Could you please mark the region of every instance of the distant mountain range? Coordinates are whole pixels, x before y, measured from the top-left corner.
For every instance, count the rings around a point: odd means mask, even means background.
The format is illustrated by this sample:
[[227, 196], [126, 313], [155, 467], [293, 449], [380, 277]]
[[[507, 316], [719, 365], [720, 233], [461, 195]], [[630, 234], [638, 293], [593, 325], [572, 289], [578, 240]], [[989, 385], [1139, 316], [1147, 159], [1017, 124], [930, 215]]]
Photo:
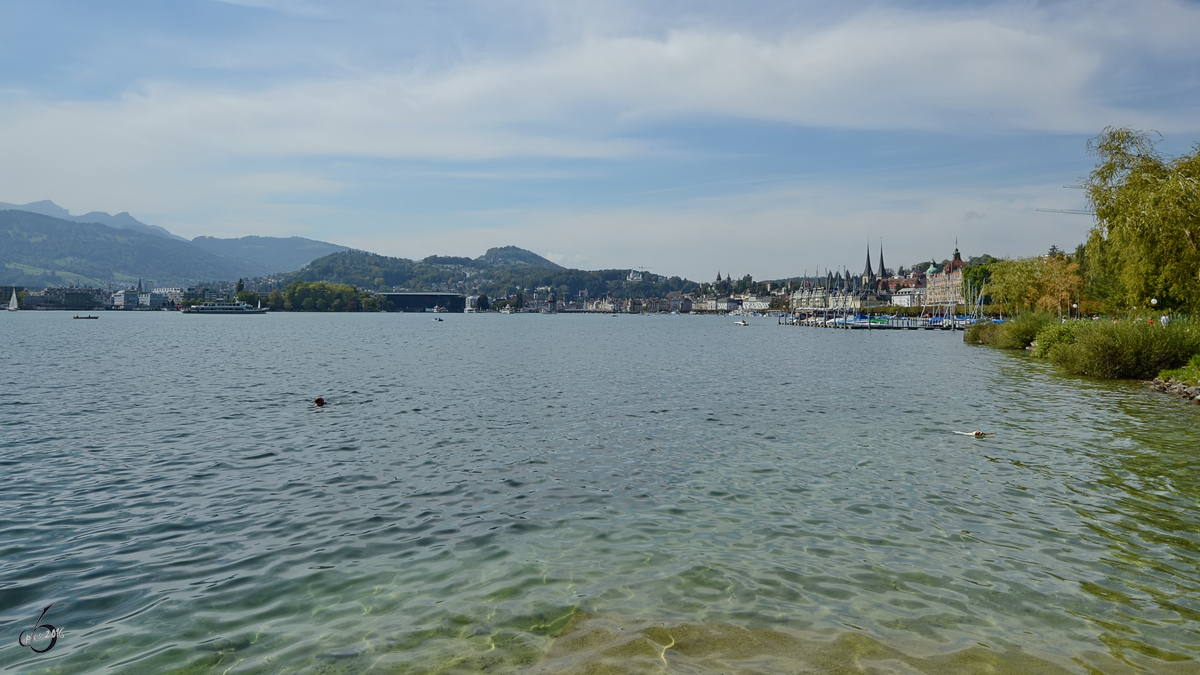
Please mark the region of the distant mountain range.
[[349, 248], [321, 241], [294, 236], [289, 238], [250, 236], [234, 239], [224, 239], [202, 236], [192, 239], [192, 244], [211, 253], [233, 260], [246, 261], [254, 270], [240, 276], [251, 277], [265, 276], [297, 270], [317, 259], [335, 252], [349, 251]]
[[320, 257], [348, 249], [334, 244], [303, 238], [245, 237], [237, 239], [198, 237], [190, 242], [158, 226], [141, 223], [125, 211], [114, 216], [100, 211], [74, 216], [49, 200], [20, 205], [0, 202], [0, 283], [33, 287], [74, 284], [102, 285], [134, 283], [141, 277], [157, 285], [188, 284], [203, 280], [228, 280], [291, 272]]
[[22, 205], [0, 202], [0, 210], [19, 210], [48, 216], [64, 220], [82, 223], [97, 223], [118, 229], [127, 229], [186, 242], [185, 238], [173, 234], [159, 226], [145, 224], [135, 219], [127, 212], [122, 212], [115, 215], [97, 211], [78, 216], [71, 215], [67, 209], [61, 207], [49, 200], [43, 200]]
[[244, 270], [244, 264], [218, 256], [186, 242], [133, 229], [119, 229], [95, 223], [80, 223], [20, 210], [2, 210], [0, 218], [0, 284], [33, 287], [66, 285], [129, 286], [144, 278], [153, 285], [170, 285], [192, 283], [199, 280], [219, 280], [237, 278]]
[[492, 248], [479, 257], [431, 256], [419, 261], [379, 255], [300, 237], [282, 238], [248, 236], [233, 240], [199, 236], [190, 242], [160, 227], [140, 222], [127, 213], [112, 215], [98, 211], [75, 217], [51, 201], [19, 205], [0, 203], [0, 284], [32, 287], [78, 285], [130, 287], [140, 279], [150, 286], [192, 285], [198, 282], [283, 275], [282, 284], [300, 281], [341, 283], [371, 290], [452, 290], [466, 293], [481, 292], [494, 296], [523, 291], [546, 293], [552, 291], [563, 297], [664, 297], [668, 292], [693, 290], [697, 284], [684, 279], [651, 274], [633, 275], [628, 269], [589, 271], [567, 269], [531, 251], [512, 246]]

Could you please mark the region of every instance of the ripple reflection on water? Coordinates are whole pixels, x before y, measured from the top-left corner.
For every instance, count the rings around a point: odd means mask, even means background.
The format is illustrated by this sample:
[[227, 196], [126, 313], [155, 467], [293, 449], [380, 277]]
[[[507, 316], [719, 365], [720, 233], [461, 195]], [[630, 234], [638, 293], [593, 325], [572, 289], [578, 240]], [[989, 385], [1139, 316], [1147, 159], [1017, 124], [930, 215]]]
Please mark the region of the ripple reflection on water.
[[[838, 662], [901, 672], [1047, 668], [1107, 672], [1195, 672], [1200, 622], [1195, 409], [1130, 385], [1066, 379], [1023, 357], [970, 348], [945, 333], [847, 333], [761, 324], [732, 330], [726, 320], [685, 317], [453, 316], [439, 324], [400, 315], [189, 317], [169, 313], [107, 314], [82, 329], [54, 313], [21, 313], [0, 323], [0, 334], [21, 358], [1, 374], [0, 611], [9, 626], [29, 622], [47, 603], [70, 636], [40, 658], [10, 643], [0, 649], [0, 665], [36, 672], [218, 672], [423, 672], [592, 668], [624, 661], [629, 672], [757, 669], [777, 673], [790, 658], [836, 673]], [[949, 433], [975, 427], [996, 432], [982, 441]], [[308, 403], [318, 394], [331, 403], [319, 411]]]

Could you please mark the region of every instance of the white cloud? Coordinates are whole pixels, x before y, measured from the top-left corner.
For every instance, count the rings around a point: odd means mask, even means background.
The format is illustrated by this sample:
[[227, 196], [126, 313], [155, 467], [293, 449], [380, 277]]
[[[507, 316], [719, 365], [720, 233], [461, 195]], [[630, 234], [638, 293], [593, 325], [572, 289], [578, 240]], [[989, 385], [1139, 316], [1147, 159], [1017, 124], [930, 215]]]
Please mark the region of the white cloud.
[[281, 84], [252, 91], [222, 91], [173, 83], [152, 84], [108, 103], [14, 101], [2, 111], [4, 145], [24, 139], [41, 150], [58, 140], [79, 155], [121, 153], [136, 156], [240, 156], [355, 155], [385, 157], [481, 158], [511, 156], [592, 157], [624, 156], [648, 149], [621, 136], [640, 122], [705, 117], [776, 121], [800, 125], [864, 129], [1013, 130], [1093, 132], [1107, 124], [1127, 123], [1164, 130], [1197, 126], [1191, 112], [1124, 110], [1107, 102], [1103, 66], [1118, 23], [1130, 47], [1182, 40], [1181, 23], [1200, 33], [1200, 13], [1168, 5], [1174, 25], [1166, 40], [1150, 39], [1148, 26], [1124, 23], [1135, 11], [1091, 11], [1092, 32], [1075, 27], [1065, 33], [1062, 22], [1033, 10], [1015, 20], [1005, 15], [871, 11], [819, 31], [794, 30], [772, 39], [700, 26], [672, 31], [661, 37], [592, 37], [508, 60], [482, 60], [435, 72], [413, 71]]
[[[551, 36], [520, 54], [508, 49], [502, 57], [468, 49], [458, 65], [350, 72], [342, 78], [294, 76], [265, 85], [223, 87], [162, 78], [105, 101], [40, 101], [27, 94], [0, 91], [0, 198], [16, 203], [50, 197], [78, 208], [158, 214], [158, 222], [182, 229], [256, 227], [258, 232], [285, 230], [287, 217], [311, 227], [319, 204], [278, 209], [273, 200], [319, 201], [305, 196], [342, 191], [350, 181], [333, 169], [309, 170], [312, 158], [418, 158], [445, 161], [445, 178], [539, 180], [554, 172], [496, 164], [486, 171], [458, 170], [455, 160], [520, 158], [608, 158], [631, 162], [673, 149], [648, 130], [679, 121], [714, 119], [867, 130], [947, 130], [959, 133], [1094, 133], [1107, 124], [1193, 132], [1199, 125], [1194, 91], [1178, 105], [1138, 107], [1131, 86], [1164, 91], [1174, 83], [1136, 77], [1161, 65], [1190, 73], [1200, 70], [1193, 37], [1200, 32], [1200, 8], [1158, 0], [1139, 4], [1085, 2], [1054, 5], [996, 5], [972, 10], [924, 11], [868, 7], [843, 18], [765, 27], [696, 20], [639, 32], [615, 10], [548, 13]], [[631, 265], [629, 250], [670, 249], [672, 265], [705, 258], [703, 239], [725, 237], [731, 225], [750, 224], [769, 242], [788, 241], [800, 250], [840, 227], [863, 238], [881, 221], [919, 233], [935, 218], [965, 229], [964, 212], [986, 213], [992, 231], [1015, 211], [1000, 198], [923, 198], [927, 212], [887, 204], [913, 201], [908, 195], [871, 197], [877, 205], [849, 212], [810, 194], [804, 204], [765, 198], [759, 185], [734, 209], [728, 202], [715, 213], [681, 202], [654, 210], [529, 210], [493, 227], [481, 213], [463, 214], [451, 203], [437, 216], [406, 220], [393, 252], [408, 255], [398, 241], [430, 242], [422, 253], [450, 253], [464, 223], [492, 245], [517, 243], [570, 256], [587, 256], [598, 265]], [[325, 11], [320, 4], [246, 0], [245, 4], [304, 14]], [[339, 240], [370, 249], [377, 233], [353, 226], [338, 230]], [[614, 236], [581, 247], [575, 233], [612, 230]], [[757, 244], [750, 243], [741, 266], [755, 270]], [[1040, 240], [1042, 233], [1031, 227], [1022, 236]]]
[[[561, 264], [587, 269], [644, 267], [654, 272], [705, 280], [715, 277], [716, 270], [763, 279], [795, 276], [819, 266], [845, 266], [855, 273], [862, 269], [865, 243], [870, 241], [875, 260], [882, 235], [888, 266], [909, 265], [935, 256], [939, 261], [950, 256], [957, 241], [965, 255], [1025, 256], [1043, 253], [1052, 244], [1068, 249], [1085, 240], [1092, 221], [1088, 217], [1036, 212], [1037, 207], [1072, 208], [1079, 196], [1056, 184], [1022, 186], [1001, 190], [975, 189], [863, 193], [852, 187], [787, 187], [770, 192], [700, 199], [663, 208], [541, 209], [420, 216], [401, 228], [389, 226], [382, 215], [368, 233], [337, 243], [416, 260], [432, 254], [478, 256], [492, 246], [515, 245], [538, 252]], [[988, 222], [963, 222], [964, 211], [988, 212]], [[449, 227], [446, 221], [471, 224]]]

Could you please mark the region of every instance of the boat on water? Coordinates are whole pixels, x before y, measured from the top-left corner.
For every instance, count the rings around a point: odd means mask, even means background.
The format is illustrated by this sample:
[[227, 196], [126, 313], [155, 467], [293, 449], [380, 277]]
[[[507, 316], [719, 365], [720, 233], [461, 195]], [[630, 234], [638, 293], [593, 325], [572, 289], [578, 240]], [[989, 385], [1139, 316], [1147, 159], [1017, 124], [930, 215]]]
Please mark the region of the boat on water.
[[8, 312], [9, 311], [18, 311], [19, 305], [16, 290], [14, 289], [10, 300], [6, 308]]
[[237, 302], [219, 301], [217, 302], [210, 302], [199, 305], [195, 305], [182, 309], [180, 313], [189, 314], [265, 314], [269, 310], [259, 307], [253, 307], [243, 302]]
[[734, 324], [740, 326], [747, 326], [749, 325], [747, 321], [743, 320], [738, 320], [740, 321], [735, 321]]
[[94, 320], [98, 319], [98, 316], [86, 315], [85, 316], [75, 315], [72, 319]]
[[440, 322], [444, 321], [444, 319], [440, 317], [435, 317], [431, 320], [435, 322]]

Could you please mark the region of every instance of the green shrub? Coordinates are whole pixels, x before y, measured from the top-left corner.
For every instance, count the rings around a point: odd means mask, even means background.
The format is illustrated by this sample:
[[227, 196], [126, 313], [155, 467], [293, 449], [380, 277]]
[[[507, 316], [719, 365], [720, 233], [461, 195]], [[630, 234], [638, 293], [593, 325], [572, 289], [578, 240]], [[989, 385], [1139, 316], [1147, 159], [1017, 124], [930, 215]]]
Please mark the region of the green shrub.
[[1067, 321], [1069, 322], [1052, 324], [1043, 329], [1037, 334], [1032, 355], [1041, 358], [1049, 358], [1052, 349], [1061, 345], [1073, 344], [1078, 334], [1089, 326], [1092, 322], [1082, 321]]
[[994, 323], [993, 321], [987, 320], [973, 324], [966, 329], [964, 333], [964, 341], [969, 344], [978, 345], [988, 345], [993, 342], [1000, 329], [1001, 324]]
[[1186, 365], [1181, 368], [1164, 370], [1159, 373], [1158, 377], [1164, 380], [1173, 380], [1181, 382], [1188, 386], [1200, 386], [1200, 354], [1195, 354]]
[[1074, 331], [1074, 342], [1060, 342], [1047, 351], [1050, 360], [1070, 373], [1108, 379], [1149, 379], [1166, 369], [1177, 368], [1187, 362], [1193, 355], [1200, 354], [1200, 327], [1189, 321], [1178, 320], [1165, 327], [1134, 321], [1124, 321], [1113, 323], [1105, 321], [1079, 322], [1079, 328]]
[[1003, 349], [1025, 349], [1035, 340], [1039, 332], [1048, 326], [1059, 321], [1056, 316], [1046, 313], [1025, 313], [1000, 324], [1000, 328], [991, 343], [992, 346]]

